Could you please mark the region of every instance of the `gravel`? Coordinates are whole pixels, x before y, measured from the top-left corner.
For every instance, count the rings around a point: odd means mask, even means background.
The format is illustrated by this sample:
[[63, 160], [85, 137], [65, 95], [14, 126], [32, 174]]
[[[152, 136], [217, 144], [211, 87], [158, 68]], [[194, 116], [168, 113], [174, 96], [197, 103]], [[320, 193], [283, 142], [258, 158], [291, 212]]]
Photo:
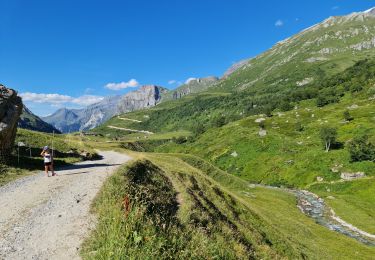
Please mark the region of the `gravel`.
[[0, 259], [80, 259], [79, 250], [82, 242], [95, 226], [95, 218], [90, 212], [90, 206], [95, 196], [108, 176], [120, 165], [130, 160], [128, 156], [114, 152], [99, 152], [103, 159], [95, 161], [85, 161], [63, 170], [57, 169], [57, 177], [47, 177], [42, 173], [26, 177], [0, 187]]

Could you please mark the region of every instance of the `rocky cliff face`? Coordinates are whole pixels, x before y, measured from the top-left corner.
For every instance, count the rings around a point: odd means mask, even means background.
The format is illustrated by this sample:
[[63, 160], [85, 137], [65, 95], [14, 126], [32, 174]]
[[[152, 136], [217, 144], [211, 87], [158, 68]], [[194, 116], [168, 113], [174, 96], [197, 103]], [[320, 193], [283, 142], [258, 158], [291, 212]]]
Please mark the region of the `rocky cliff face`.
[[163, 96], [163, 100], [161, 101], [165, 101], [175, 99], [179, 99], [185, 96], [190, 94], [202, 92], [215, 85], [219, 80], [217, 77], [213, 76], [209, 76], [209, 77], [193, 79], [186, 83], [180, 86], [174, 90], [170, 91], [164, 95]]
[[9, 156], [14, 144], [14, 142], [17, 130], [17, 124], [21, 114], [23, 106], [21, 98], [17, 94], [16, 90], [9, 89], [4, 86], [0, 84], [0, 156], [3, 158]]
[[139, 90], [131, 92], [123, 96], [118, 105], [118, 113], [125, 113], [133, 111], [147, 108], [152, 107], [161, 102], [162, 96], [168, 92], [168, 90], [162, 87], [157, 86], [153, 85], [145, 85], [147, 86], [142, 86]]

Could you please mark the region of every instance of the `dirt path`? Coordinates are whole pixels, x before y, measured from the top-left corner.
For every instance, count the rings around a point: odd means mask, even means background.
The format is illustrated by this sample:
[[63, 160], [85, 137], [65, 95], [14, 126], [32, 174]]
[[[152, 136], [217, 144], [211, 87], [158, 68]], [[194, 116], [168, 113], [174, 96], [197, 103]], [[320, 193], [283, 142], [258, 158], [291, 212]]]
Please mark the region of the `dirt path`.
[[132, 132], [139, 133], [150, 134], [154, 134], [153, 132], [142, 130], [138, 130], [125, 128], [113, 126], [108, 126], [108, 128], [115, 129], [119, 130]]
[[57, 172], [59, 176], [48, 178], [42, 173], [17, 180], [0, 188], [0, 259], [79, 259], [79, 248], [83, 240], [94, 226], [95, 218], [89, 213], [90, 205], [105, 180], [117, 167], [130, 159], [128, 156], [114, 152], [99, 152], [103, 156], [102, 160], [81, 162], [73, 166]]
[[128, 118], [126, 118], [118, 116], [118, 119], [126, 121], [130, 121], [140, 123], [143, 121]]

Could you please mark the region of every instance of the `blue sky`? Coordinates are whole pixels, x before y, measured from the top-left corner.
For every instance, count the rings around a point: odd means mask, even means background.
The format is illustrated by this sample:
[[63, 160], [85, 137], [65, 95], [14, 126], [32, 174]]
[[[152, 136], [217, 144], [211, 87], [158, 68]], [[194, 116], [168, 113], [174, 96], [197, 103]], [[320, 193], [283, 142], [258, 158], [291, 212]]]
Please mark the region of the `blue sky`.
[[155, 84], [172, 88], [191, 77], [220, 76], [233, 62], [254, 56], [266, 50], [279, 41], [330, 16], [347, 14], [356, 11], [362, 11], [375, 6], [375, 1], [343, 0], [286, 1], [214, 0], [124, 0], [120, 1], [110, 0], [59, 0], [53, 1], [31, 0], [0, 0], [0, 83], [15, 89], [23, 94], [26, 103], [33, 112], [39, 115], [51, 114], [61, 106], [80, 107], [99, 100], [103, 96], [121, 94], [134, 90], [138, 85]]

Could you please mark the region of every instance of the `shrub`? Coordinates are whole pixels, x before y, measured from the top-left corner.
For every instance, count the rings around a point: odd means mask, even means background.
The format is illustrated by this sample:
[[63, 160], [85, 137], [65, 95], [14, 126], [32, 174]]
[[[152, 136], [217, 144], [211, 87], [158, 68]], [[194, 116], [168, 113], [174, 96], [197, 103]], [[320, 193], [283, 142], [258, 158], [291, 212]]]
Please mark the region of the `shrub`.
[[226, 123], [226, 118], [223, 116], [217, 116], [219, 117], [215, 117], [212, 122], [212, 126], [215, 127], [221, 127], [225, 125]]
[[354, 118], [351, 116], [349, 111], [347, 109], [345, 112], [344, 110], [343, 116], [346, 121], [348, 121], [348, 122], [353, 120]]
[[287, 101], [283, 101], [282, 103], [281, 101], [280, 107], [281, 111], [285, 111], [283, 112], [289, 111], [293, 109], [293, 105], [289, 102]]
[[375, 159], [375, 145], [370, 142], [369, 143], [369, 139], [367, 135], [361, 135], [356, 137], [350, 142], [349, 143], [348, 147], [351, 159], [352, 162], [363, 161], [374, 161]]
[[177, 138], [174, 137], [173, 140], [176, 144], [182, 144], [186, 142], [187, 142], [187, 138], [182, 136], [181, 136]]
[[198, 136], [202, 134], [206, 131], [205, 127], [202, 123], [198, 123], [194, 125], [192, 131], [194, 135], [194, 136]]
[[265, 128], [265, 121], [260, 121], [259, 123], [259, 127], [264, 130]]
[[304, 126], [300, 123], [302, 122], [297, 122], [295, 125], [295, 130], [299, 132], [302, 132], [304, 130]]
[[273, 108], [270, 106], [265, 106], [264, 108], [264, 112], [267, 117], [272, 117], [273, 116], [272, 111], [273, 113]]

